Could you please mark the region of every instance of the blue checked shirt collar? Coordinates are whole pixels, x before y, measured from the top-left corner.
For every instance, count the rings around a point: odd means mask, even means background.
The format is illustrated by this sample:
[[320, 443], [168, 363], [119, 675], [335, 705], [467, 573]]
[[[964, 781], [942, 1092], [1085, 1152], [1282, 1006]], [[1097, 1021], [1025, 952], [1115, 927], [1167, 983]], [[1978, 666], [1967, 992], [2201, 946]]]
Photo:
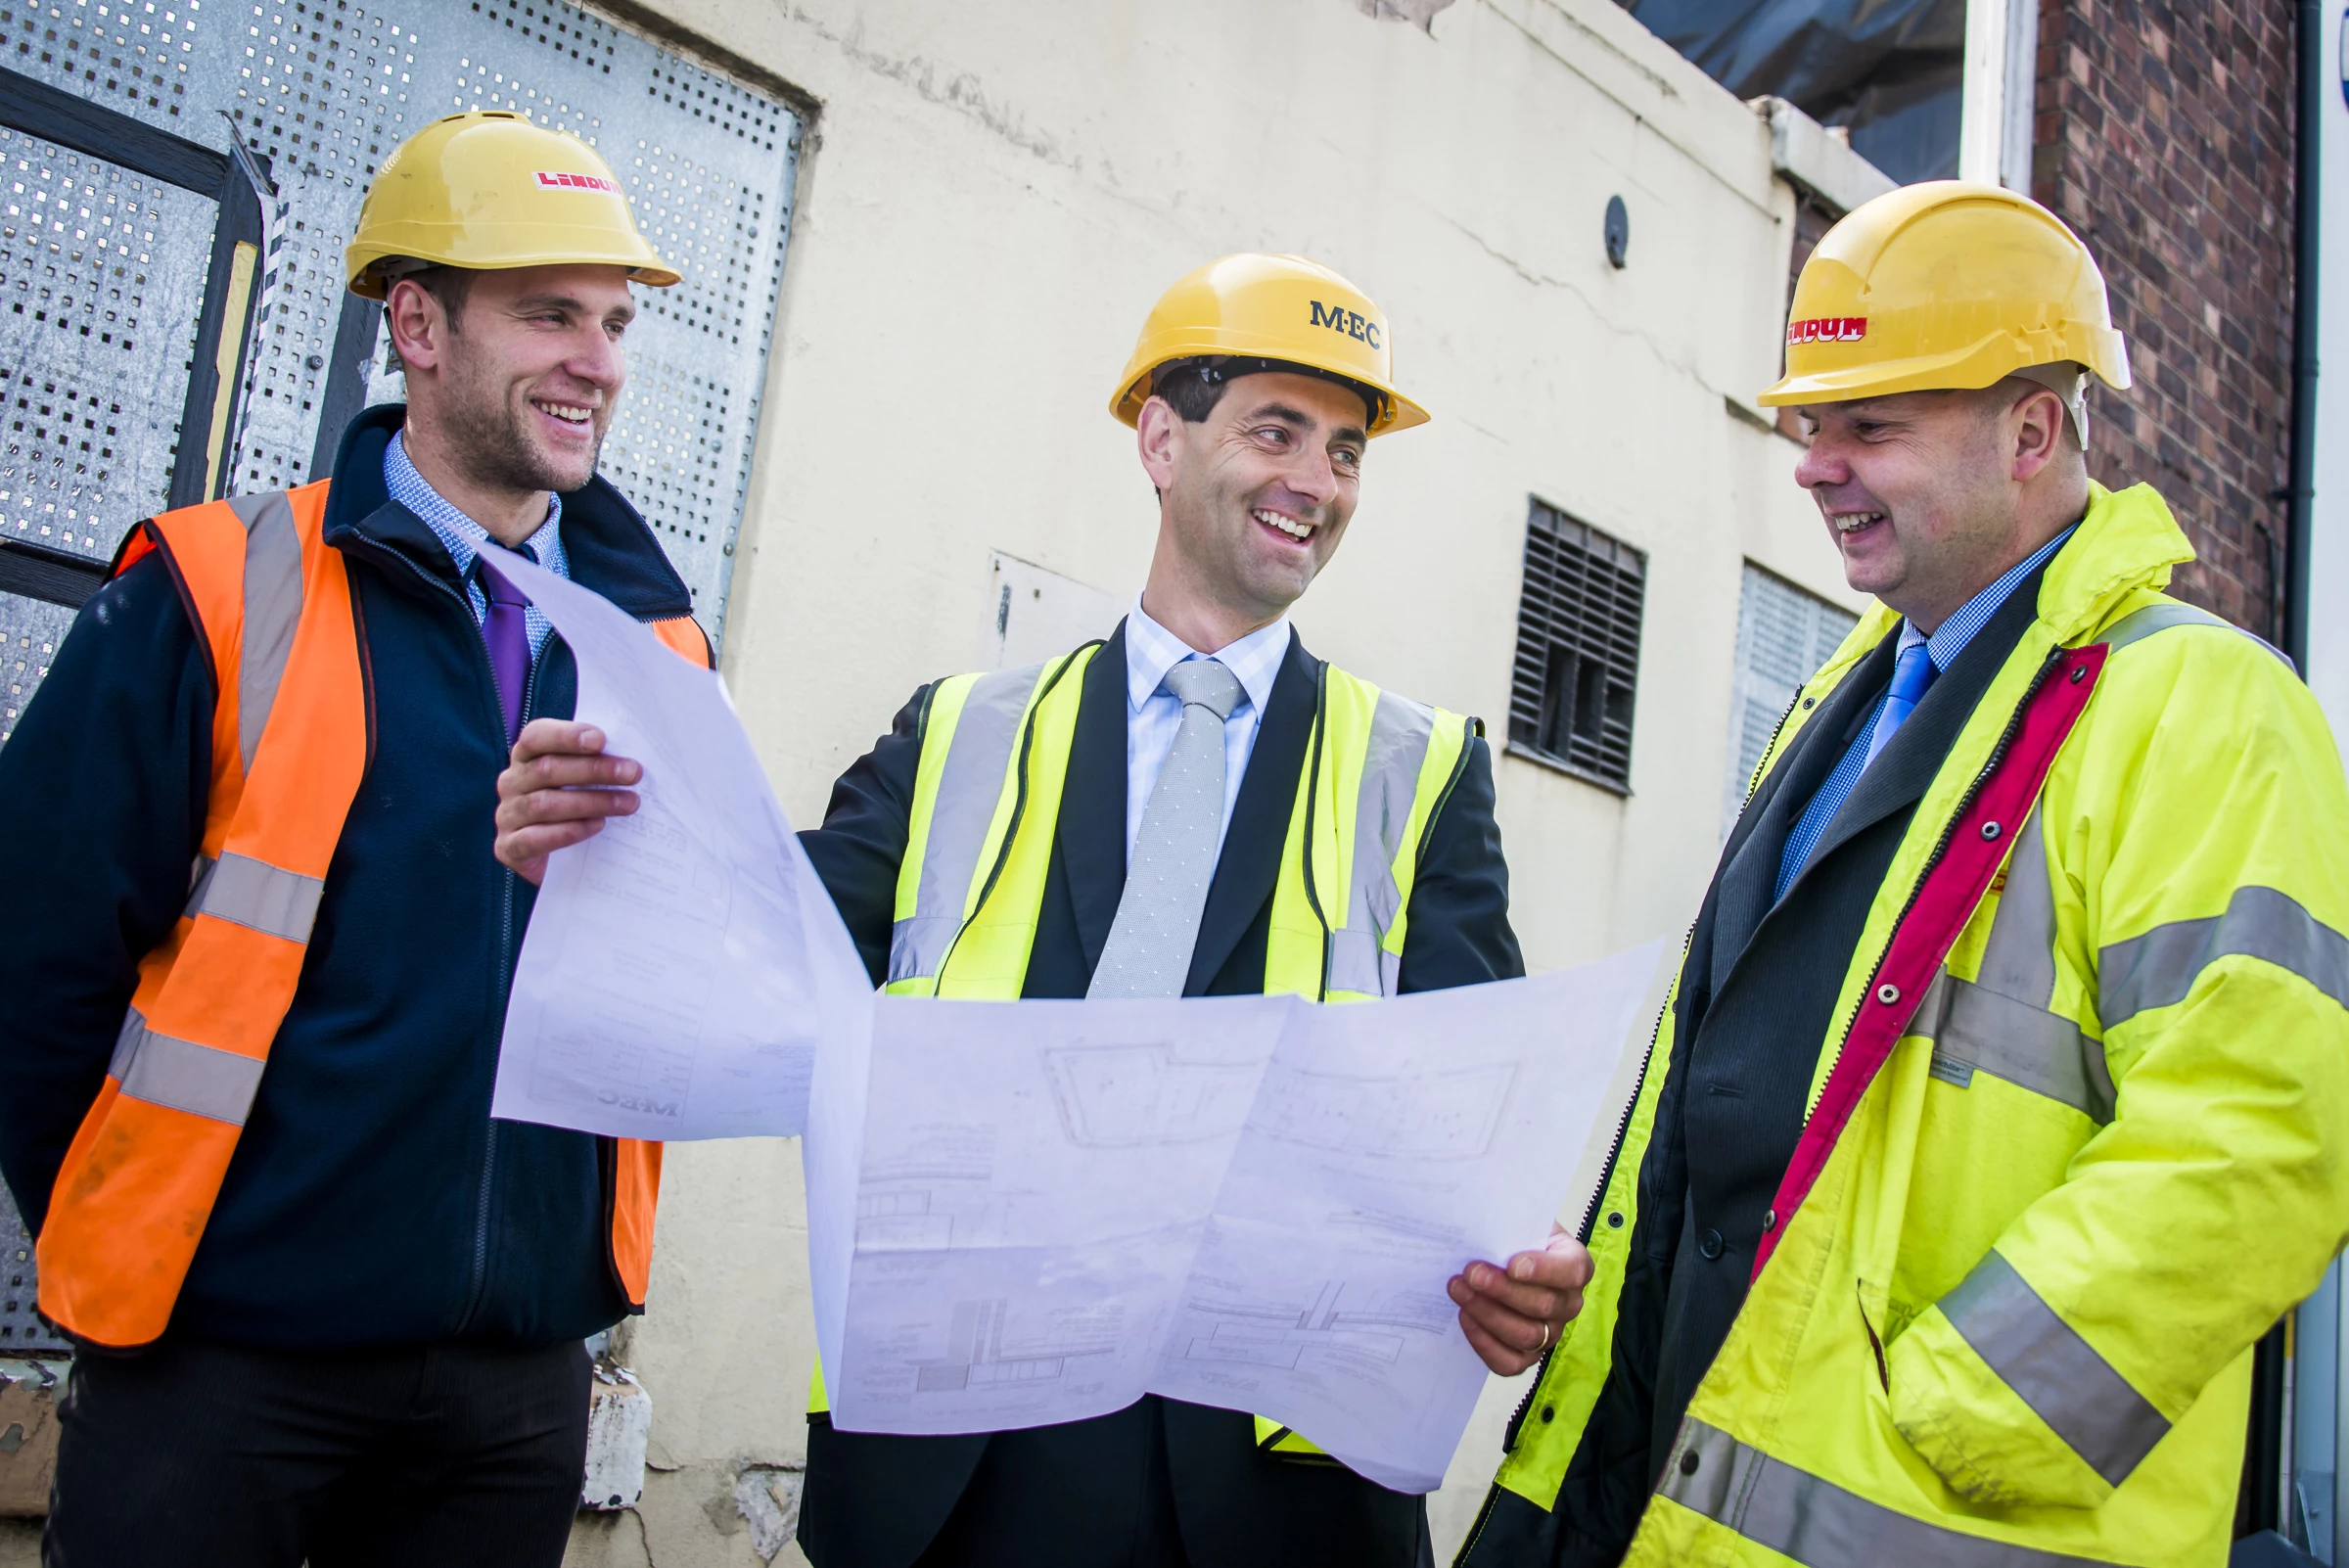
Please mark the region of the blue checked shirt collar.
[[[424, 522], [446, 548], [464, 584], [478, 625], [486, 620], [486, 597], [472, 569], [482, 542], [489, 539], [488, 531], [440, 495], [422, 476], [404, 450], [401, 435], [395, 433], [386, 448], [385, 476], [389, 496]], [[561, 497], [550, 491], [546, 520], [526, 543], [542, 568], [568, 578], [568, 564], [560, 534]], [[526, 611], [526, 623], [533, 660], [541, 651], [551, 624], [534, 605]]]
[[[1788, 833], [1775, 881], [1773, 899], [1782, 899], [1809, 859], [1835, 815], [1854, 791], [1867, 763], [1870, 741], [1884, 713], [1885, 697], [1880, 695], [1861, 730]], [[2075, 524], [2009, 570], [1927, 635], [1904, 618], [1899, 633], [1896, 654], [1922, 644], [1936, 673], [1946, 671], [2021, 582], [2057, 551], [2076, 530]]]
[[1899, 648], [1904, 650], [1922, 642], [1937, 673], [1946, 671], [2012, 593], [2015, 587], [2057, 551], [2076, 530], [2076, 523], [2012, 568], [1948, 619], [1930, 635], [1921, 633], [1905, 618], [1899, 635]]

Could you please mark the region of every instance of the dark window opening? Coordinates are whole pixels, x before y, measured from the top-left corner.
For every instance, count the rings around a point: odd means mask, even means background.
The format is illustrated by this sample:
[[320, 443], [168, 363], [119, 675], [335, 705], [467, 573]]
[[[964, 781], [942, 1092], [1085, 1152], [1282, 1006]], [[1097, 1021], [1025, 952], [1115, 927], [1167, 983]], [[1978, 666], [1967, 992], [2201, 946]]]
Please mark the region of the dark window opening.
[[1509, 718], [1509, 748], [1621, 793], [1629, 792], [1631, 745], [1645, 571], [1645, 554], [1536, 500], [1529, 520]]

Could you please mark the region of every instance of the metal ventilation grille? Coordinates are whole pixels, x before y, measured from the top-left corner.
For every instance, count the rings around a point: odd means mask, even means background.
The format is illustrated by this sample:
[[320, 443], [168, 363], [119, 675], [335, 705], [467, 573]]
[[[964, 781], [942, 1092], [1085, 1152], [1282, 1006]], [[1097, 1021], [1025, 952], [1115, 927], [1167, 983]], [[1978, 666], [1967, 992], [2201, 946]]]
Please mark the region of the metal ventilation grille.
[[1722, 832], [1725, 839], [1735, 824], [1763, 755], [1803, 683], [1831, 657], [1858, 621], [1852, 614], [1750, 563], [1745, 564], [1740, 603], [1730, 718], [1728, 776], [1726, 782]]
[[1537, 501], [1531, 504], [1509, 718], [1509, 748], [1619, 792], [1628, 793], [1645, 568], [1645, 554]]

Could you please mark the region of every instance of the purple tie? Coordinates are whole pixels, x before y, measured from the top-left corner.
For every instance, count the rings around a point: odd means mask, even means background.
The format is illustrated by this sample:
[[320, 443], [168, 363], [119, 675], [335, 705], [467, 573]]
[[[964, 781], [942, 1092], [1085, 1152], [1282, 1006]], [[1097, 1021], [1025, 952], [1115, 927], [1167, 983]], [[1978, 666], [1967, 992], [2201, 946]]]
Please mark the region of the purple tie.
[[[488, 603], [483, 631], [504, 717], [507, 742], [511, 746], [519, 734], [524, 689], [531, 661], [526, 614], [530, 601], [484, 559], [477, 557], [476, 565]], [[532, 555], [525, 546], [525, 557]]]

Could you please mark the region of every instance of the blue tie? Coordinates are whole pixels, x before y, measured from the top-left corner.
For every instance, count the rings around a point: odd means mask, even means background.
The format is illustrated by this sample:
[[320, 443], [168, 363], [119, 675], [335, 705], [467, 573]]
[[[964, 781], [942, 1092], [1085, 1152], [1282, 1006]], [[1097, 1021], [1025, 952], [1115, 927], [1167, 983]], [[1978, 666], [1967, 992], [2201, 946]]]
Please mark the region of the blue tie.
[[1921, 641], [1899, 650], [1884, 705], [1868, 744], [1862, 771], [1876, 760], [1930, 687], [1937, 673], [1926, 645]]

